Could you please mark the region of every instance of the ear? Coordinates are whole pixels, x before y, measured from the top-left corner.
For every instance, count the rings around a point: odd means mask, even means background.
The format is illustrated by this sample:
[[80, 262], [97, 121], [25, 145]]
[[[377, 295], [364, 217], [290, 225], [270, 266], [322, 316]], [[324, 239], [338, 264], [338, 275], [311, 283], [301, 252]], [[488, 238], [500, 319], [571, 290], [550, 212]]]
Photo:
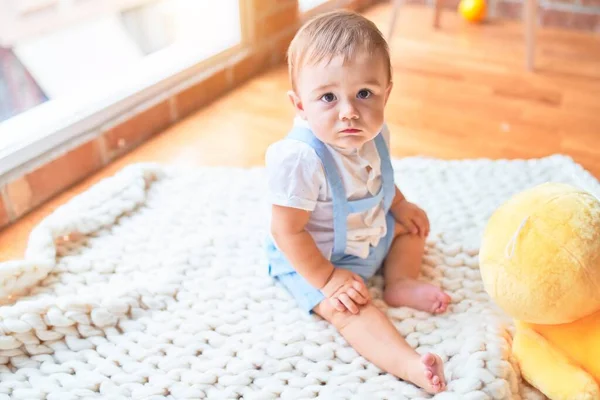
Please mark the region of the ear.
[[384, 104], [387, 104], [389, 97], [393, 87], [393, 83], [391, 80], [388, 86], [385, 91], [385, 97]]
[[287, 94], [294, 107], [296, 111], [296, 114], [302, 118], [302, 119], [306, 119], [304, 108], [300, 98], [293, 90], [289, 90]]

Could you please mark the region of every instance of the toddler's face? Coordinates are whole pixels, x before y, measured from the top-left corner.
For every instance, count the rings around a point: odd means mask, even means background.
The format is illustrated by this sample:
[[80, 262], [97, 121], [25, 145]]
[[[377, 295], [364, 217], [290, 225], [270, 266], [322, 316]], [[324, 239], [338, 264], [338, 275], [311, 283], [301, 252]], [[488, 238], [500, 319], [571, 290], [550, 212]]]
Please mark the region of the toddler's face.
[[317, 64], [306, 64], [299, 69], [296, 79], [296, 91], [289, 94], [298, 114], [307, 121], [313, 132], [321, 141], [334, 146], [347, 149], [358, 148], [376, 136], [382, 128], [384, 121], [384, 111], [392, 86], [388, 79], [387, 70], [382, 56], [371, 56], [366, 52], [361, 52], [344, 64], [341, 56], [333, 58], [329, 64], [325, 61]]

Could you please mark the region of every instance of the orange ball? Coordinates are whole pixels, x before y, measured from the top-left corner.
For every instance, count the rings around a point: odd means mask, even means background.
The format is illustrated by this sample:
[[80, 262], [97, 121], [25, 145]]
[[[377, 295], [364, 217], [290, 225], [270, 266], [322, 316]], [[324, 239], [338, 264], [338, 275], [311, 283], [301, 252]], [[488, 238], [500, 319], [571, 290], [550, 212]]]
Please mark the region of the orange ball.
[[459, 12], [465, 20], [472, 22], [480, 22], [485, 18], [486, 14], [486, 5], [485, 0], [461, 0], [459, 4]]

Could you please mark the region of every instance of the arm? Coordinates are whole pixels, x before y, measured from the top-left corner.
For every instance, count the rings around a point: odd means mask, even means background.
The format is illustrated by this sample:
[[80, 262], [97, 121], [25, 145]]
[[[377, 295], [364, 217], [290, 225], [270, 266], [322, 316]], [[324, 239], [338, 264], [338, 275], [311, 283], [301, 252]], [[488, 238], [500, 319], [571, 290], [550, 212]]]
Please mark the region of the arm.
[[272, 212], [271, 233], [276, 244], [296, 271], [315, 288], [321, 291], [338, 311], [348, 310], [353, 313], [358, 313], [357, 304], [365, 304], [369, 298], [368, 290], [360, 277], [351, 271], [340, 268], [334, 268], [333, 264], [322, 254], [311, 235], [305, 229], [311, 214], [317, 203], [321, 187], [326, 184], [325, 174], [320, 160], [312, 148], [283, 142], [267, 151], [266, 163], [269, 174], [269, 187], [271, 194]]
[[272, 218], [271, 231], [275, 242], [291, 263], [299, 274], [303, 276], [311, 285], [318, 289], [322, 289], [329, 280], [334, 271], [334, 267], [329, 260], [324, 257], [316, 245], [312, 237], [305, 229], [305, 227], [310, 217], [310, 212], [305, 210], [295, 208], [272, 205]]
[[390, 211], [396, 220], [399, 220], [400, 211], [400, 207], [399, 207], [403, 201], [406, 201], [406, 199], [397, 186], [395, 184], [395, 195], [391, 205]]
[[271, 229], [273, 237], [277, 245], [287, 258], [297, 272], [302, 276], [314, 287], [320, 290], [331, 302], [335, 309], [341, 312], [347, 310], [354, 314], [359, 312], [358, 305], [365, 305], [369, 300], [369, 294], [365, 284], [359, 276], [352, 272], [341, 268], [335, 268], [331, 262], [324, 257], [316, 245], [312, 237], [305, 229], [311, 212], [300, 209], [274, 205], [272, 209], [273, 216]]
[[268, 175], [269, 196], [272, 205], [271, 234], [277, 246], [283, 253], [296, 271], [314, 287], [321, 290], [333, 272], [333, 266], [321, 253], [312, 237], [305, 229], [311, 214], [317, 204], [322, 187], [326, 184], [325, 174], [320, 159], [311, 147], [300, 142], [284, 140], [271, 145], [267, 150], [265, 159]]
[[395, 190], [395, 196], [392, 202], [390, 210], [394, 218], [406, 231], [408, 233], [415, 235], [417, 234], [422, 237], [427, 237], [429, 234], [430, 227], [428, 218], [425, 212], [420, 208], [411, 202], [407, 201], [396, 185]]

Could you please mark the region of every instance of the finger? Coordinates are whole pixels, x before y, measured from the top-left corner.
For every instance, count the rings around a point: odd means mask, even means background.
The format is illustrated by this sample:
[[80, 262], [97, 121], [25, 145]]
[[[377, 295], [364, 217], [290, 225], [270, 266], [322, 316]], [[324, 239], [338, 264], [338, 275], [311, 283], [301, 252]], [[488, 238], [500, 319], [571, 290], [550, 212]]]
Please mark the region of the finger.
[[414, 234], [421, 235], [421, 226], [420, 217], [417, 215], [415, 215], [412, 219], [411, 221], [416, 228], [416, 232], [413, 231], [412, 233]]
[[367, 287], [366, 286], [360, 277], [359, 277], [352, 283], [352, 287], [360, 293], [365, 299], [369, 300], [370, 298], [370, 294]]
[[351, 287], [346, 292], [348, 295], [354, 302], [362, 305], [367, 303], [367, 299], [363, 296], [357, 291], [353, 288]]
[[425, 237], [425, 234], [427, 230], [427, 224], [425, 219], [423, 215], [419, 215], [416, 220], [419, 231], [419, 236], [423, 238]]
[[415, 220], [414, 218], [409, 221], [409, 225], [407, 227], [409, 230], [411, 234], [418, 234], [419, 232], [419, 228], [418, 224]]
[[357, 314], [358, 312], [358, 308], [356, 305], [350, 298], [346, 293], [341, 293], [338, 298], [349, 311], [353, 314]]
[[412, 225], [411, 221], [412, 217], [408, 217], [397, 220], [399, 221], [397, 222], [404, 227], [407, 231], [409, 234], [411, 231], [411, 225]]
[[430, 229], [430, 222], [426, 212], [423, 210], [421, 210], [422, 216], [424, 223], [425, 236], [428, 236]]
[[345, 307], [338, 298], [331, 298], [329, 299], [331, 304], [336, 310], [341, 312], [345, 311]]
[[[365, 288], [365, 293], [364, 295], [355, 289], [354, 288], [350, 288], [349, 293], [350, 297], [354, 300], [360, 304], [366, 304], [369, 302], [371, 295], [369, 292], [369, 289]], [[356, 296], [354, 297], [351, 295], [355, 293], [353, 292], [356, 292]]]
[[411, 234], [417, 234], [419, 226], [418, 225], [418, 221], [419, 213], [417, 212], [413, 212], [409, 217], [408, 219], [407, 217], [406, 225], [409, 230]]

